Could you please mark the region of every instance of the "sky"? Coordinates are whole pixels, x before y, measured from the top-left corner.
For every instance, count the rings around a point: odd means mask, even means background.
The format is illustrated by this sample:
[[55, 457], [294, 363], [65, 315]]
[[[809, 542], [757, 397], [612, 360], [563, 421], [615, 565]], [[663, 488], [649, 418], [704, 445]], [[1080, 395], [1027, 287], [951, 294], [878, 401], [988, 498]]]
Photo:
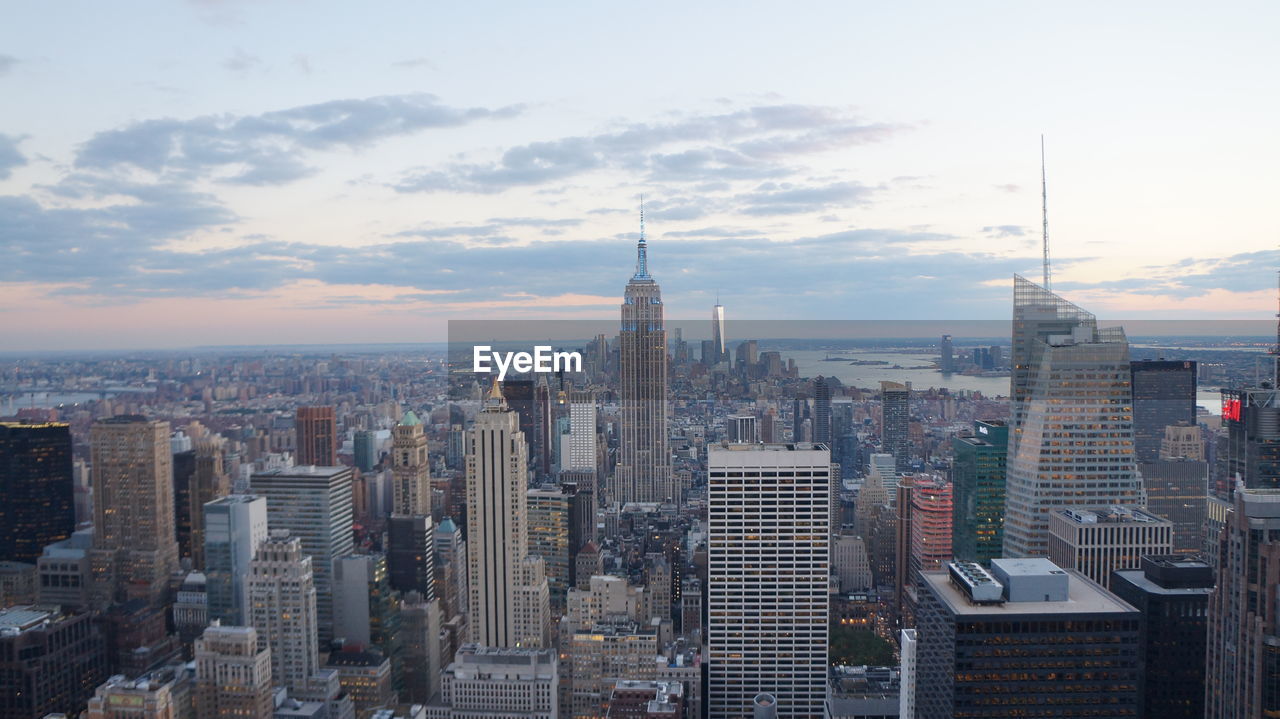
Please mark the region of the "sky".
[[166, 1], [7, 4], [0, 28], [0, 350], [155, 348], [234, 344], [421, 342], [444, 339], [448, 320], [613, 318], [634, 265], [643, 195], [650, 270], [662, 287], [668, 318], [707, 318], [718, 294], [729, 319], [1004, 319], [1010, 315], [1013, 273], [1041, 278], [1040, 136], [1045, 135], [1053, 290], [1102, 317], [1259, 320], [1275, 313], [1280, 223], [1274, 210], [1280, 154], [1280, 46], [1272, 39], [1280, 10], [1276, 3], [758, 2], [502, 3]]

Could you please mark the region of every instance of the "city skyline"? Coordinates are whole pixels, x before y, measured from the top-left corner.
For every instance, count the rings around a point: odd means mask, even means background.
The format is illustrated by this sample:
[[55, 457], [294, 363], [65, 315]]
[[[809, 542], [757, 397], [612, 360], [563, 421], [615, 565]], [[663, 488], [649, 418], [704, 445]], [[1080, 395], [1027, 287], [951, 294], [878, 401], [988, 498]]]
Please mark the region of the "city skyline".
[[[1262, 318], [1273, 308], [1274, 222], [1266, 214], [1266, 169], [1279, 151], [1264, 119], [1276, 113], [1275, 49], [1263, 36], [1270, 5], [1221, 7], [1208, 19], [1188, 5], [1110, 10], [1102, 24], [1094, 8], [954, 8], [929, 2], [895, 10], [813, 4], [779, 17], [766, 6], [529, 9], [501, 4], [502, 24], [476, 8], [318, 7], [306, 14], [275, 3], [193, 2], [180, 5], [133, 4], [141, 12], [52, 14], [15, 8], [13, 25], [28, 31], [0, 38], [0, 88], [17, 101], [0, 126], [0, 236], [11, 261], [0, 273], [1, 326], [14, 350], [402, 340], [405, 317], [418, 321], [423, 338], [443, 336], [444, 321], [477, 316], [603, 317], [619, 298], [610, 273], [631, 252], [638, 195], [645, 194], [670, 316], [704, 317], [718, 290], [730, 316], [792, 318], [977, 316], [1002, 317], [1009, 275], [1039, 276], [1039, 134], [1046, 134], [1053, 288], [1108, 316]], [[271, 31], [294, 28], [284, 43]], [[138, 38], [121, 52], [117, 37]], [[376, 49], [361, 41], [377, 29]]]

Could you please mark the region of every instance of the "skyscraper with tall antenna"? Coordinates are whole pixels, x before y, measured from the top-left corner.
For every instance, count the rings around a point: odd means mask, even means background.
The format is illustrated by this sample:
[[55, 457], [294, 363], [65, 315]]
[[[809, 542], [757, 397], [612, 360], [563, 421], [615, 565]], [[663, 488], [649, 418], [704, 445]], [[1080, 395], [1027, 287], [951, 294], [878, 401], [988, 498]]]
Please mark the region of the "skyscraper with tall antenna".
[[675, 500], [671, 466], [667, 445], [667, 356], [661, 290], [647, 268], [647, 248], [642, 205], [641, 210], [641, 232], [637, 247], [636, 271], [625, 287], [621, 315], [619, 365], [621, 410], [620, 457], [612, 481], [608, 486], [611, 501], [621, 503]]
[[704, 357], [704, 363], [711, 364], [715, 364], [725, 360], [727, 356], [725, 342], [724, 323], [725, 319], [724, 310], [724, 306], [720, 304], [717, 292], [717, 302], [713, 308], [712, 323], [712, 346], [716, 356], [714, 362], [708, 363]]
[[1146, 505], [1146, 498], [1135, 465], [1129, 346], [1120, 327], [1098, 328], [1095, 316], [1015, 274], [1011, 392], [1012, 425], [1007, 468], [1006, 514], [1004, 520], [1004, 553], [1006, 557], [1047, 556], [1049, 511], [1071, 506]]

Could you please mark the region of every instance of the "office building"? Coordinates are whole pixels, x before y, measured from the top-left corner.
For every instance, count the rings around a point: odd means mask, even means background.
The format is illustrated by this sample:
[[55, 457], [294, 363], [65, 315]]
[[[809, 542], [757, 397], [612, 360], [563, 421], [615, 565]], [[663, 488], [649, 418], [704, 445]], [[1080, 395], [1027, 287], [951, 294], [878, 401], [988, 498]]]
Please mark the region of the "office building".
[[870, 561], [865, 541], [862, 537], [852, 534], [841, 534], [834, 539], [833, 552], [833, 573], [838, 578], [840, 591], [845, 593], [868, 591], [874, 587]]
[[343, 640], [347, 646], [366, 647], [377, 646], [390, 656], [393, 650], [390, 641], [392, 632], [388, 625], [395, 621], [391, 586], [389, 580], [386, 556], [379, 554], [359, 554], [339, 558], [335, 563], [335, 638]]
[[172, 675], [167, 677], [147, 675], [133, 679], [118, 675], [110, 678], [96, 689], [94, 696], [90, 698], [81, 719], [178, 719], [180, 703], [174, 684]]
[[1142, 360], [1131, 362], [1131, 377], [1135, 458], [1139, 462], [1151, 462], [1159, 458], [1166, 427], [1181, 424], [1194, 425], [1196, 421], [1197, 368], [1195, 361], [1173, 360]]
[[[1049, 512], [1068, 506], [1092, 507], [1113, 505], [1144, 506], [1146, 501], [1134, 462], [1129, 350], [1122, 328], [1097, 329], [1093, 317], [1019, 277], [1015, 290], [1015, 353], [1030, 351], [1030, 359], [1017, 355], [1016, 363], [1032, 362], [1035, 366], [1014, 370], [1013, 432], [1007, 469], [1004, 554], [1011, 557], [1047, 556]], [[1061, 326], [1065, 314], [1070, 325], [1066, 334], [1051, 333], [1049, 328]]]
[[242, 626], [247, 623], [248, 591], [247, 580], [250, 565], [258, 547], [268, 536], [268, 512], [266, 498], [250, 495], [231, 495], [212, 501], [203, 507], [204, 524], [206, 593], [209, 619], [225, 624]]
[[207, 579], [203, 572], [191, 571], [186, 574], [178, 588], [172, 610], [173, 627], [177, 634], [182, 650], [183, 658], [187, 660], [191, 659], [194, 642], [209, 624], [208, 610]]
[[423, 425], [414, 412], [408, 411], [394, 429], [392, 450], [393, 514], [409, 516], [431, 516], [431, 481], [429, 471], [428, 444]]
[[94, 579], [93, 601], [100, 607], [116, 602], [139, 597], [158, 605], [166, 599], [170, 575], [178, 569], [178, 547], [176, 542], [169, 423], [132, 415], [124, 415], [97, 421], [91, 429], [91, 447], [94, 506], [94, 547], [90, 554]]
[[760, 441], [757, 426], [757, 418], [753, 415], [731, 415], [726, 420], [726, 439], [732, 443], [753, 444]]
[[551, 607], [561, 614], [564, 610], [566, 594], [570, 584], [570, 549], [572, 496], [556, 485], [544, 485], [527, 490], [527, 497], [529, 556], [540, 556], [544, 562]]
[[1217, 584], [1209, 600], [1208, 661], [1206, 668], [1205, 716], [1217, 719], [1242, 719], [1280, 715], [1280, 602], [1276, 602], [1276, 589], [1280, 584], [1280, 491], [1273, 489], [1254, 489], [1237, 484], [1217, 548]]
[[1049, 559], [1063, 569], [1074, 569], [1104, 587], [1109, 586], [1113, 570], [1138, 569], [1141, 557], [1149, 555], [1168, 555], [1172, 550], [1172, 523], [1137, 508], [1120, 506], [1094, 508], [1076, 508], [1055, 510], [1050, 516]]
[[896, 471], [908, 471], [911, 466], [911, 445], [909, 433], [910, 417], [910, 385], [895, 382], [881, 381], [882, 417], [881, 443], [883, 452], [893, 455]]
[[400, 638], [403, 667], [403, 690], [400, 696], [402, 701], [413, 704], [425, 704], [439, 692], [443, 657], [441, 635], [442, 624], [441, 605], [440, 600], [426, 600], [422, 595], [412, 592], [404, 595], [400, 604]]
[[916, 677], [918, 671], [917, 662], [918, 635], [916, 629], [912, 628], [901, 629], [899, 638], [900, 656], [899, 717], [912, 719], [916, 716], [915, 699], [917, 686]]
[[708, 448], [709, 561], [709, 703], [711, 717], [738, 716], [750, 710], [752, 698], [764, 691], [778, 698], [779, 717], [821, 717], [826, 694], [828, 613], [830, 452], [820, 445], [716, 445]]
[[939, 367], [941, 372], [945, 374], [951, 373], [955, 371], [953, 340], [951, 335], [943, 334], [939, 346], [940, 354]]
[[192, 449], [173, 454], [177, 536], [181, 558], [190, 558], [194, 568], [202, 569], [206, 566], [204, 508], [207, 503], [228, 495], [231, 490], [231, 481], [224, 471], [223, 458], [225, 440], [220, 437], [209, 437], [191, 441]]
[[75, 517], [71, 435], [69, 425], [60, 423], [35, 424], [0, 422], [0, 520], [0, 559], [35, 564], [45, 546], [68, 538], [75, 529]]
[[1142, 620], [1139, 638], [1139, 660], [1141, 668], [1138, 716], [1189, 719], [1204, 718], [1205, 674], [1207, 643], [1208, 601], [1214, 586], [1213, 568], [1199, 559], [1180, 556], [1143, 556], [1140, 569], [1118, 570], [1112, 576], [1111, 591], [1139, 610]]
[[375, 709], [388, 709], [396, 705], [395, 692], [392, 685], [392, 667], [390, 659], [378, 652], [371, 651], [345, 650], [329, 654], [326, 666], [337, 671], [340, 685], [344, 693], [350, 697], [359, 716], [366, 716]]
[[1057, 716], [1137, 716], [1140, 669], [1137, 658], [1140, 617], [1136, 609], [1077, 573], [1063, 570], [1046, 559], [992, 559], [990, 572], [974, 562], [952, 562], [946, 570], [922, 573], [916, 633], [914, 689], [915, 715], [918, 719], [951, 719], [955, 717], [1021, 717], [1047, 712]]
[[372, 472], [380, 460], [379, 451], [380, 443], [377, 432], [372, 430], [359, 430], [354, 433], [353, 440], [353, 450], [355, 465], [361, 472], [366, 473]]
[[[953, 511], [952, 485], [941, 478], [917, 475], [914, 479], [911, 493], [910, 532], [910, 570], [915, 571], [942, 569], [952, 559]], [[908, 583], [914, 583], [913, 574], [907, 579]]]
[[562, 457], [561, 470], [578, 472], [590, 472], [593, 479], [597, 468], [597, 420], [595, 398], [591, 392], [574, 391], [569, 394], [569, 435], [567, 456]]
[[1183, 459], [1195, 461], [1202, 461], [1206, 460], [1205, 441], [1199, 426], [1194, 424], [1179, 424], [1166, 426], [1159, 453], [1160, 459]]
[[67, 539], [47, 545], [37, 563], [37, 596], [39, 604], [69, 607], [80, 609], [89, 607], [91, 602], [92, 574], [90, 555], [92, 548], [92, 526], [75, 532]]
[[606, 715], [614, 686], [620, 680], [654, 680], [657, 676], [657, 659], [659, 652], [655, 627], [634, 622], [615, 621], [610, 623], [596, 624], [582, 631], [576, 631], [569, 638], [569, 656], [572, 663], [572, 717], [599, 717]]
[[337, 456], [337, 428], [335, 410], [332, 406], [306, 406], [297, 408], [295, 421], [296, 439], [296, 461], [299, 466], [333, 467], [338, 465]]
[[985, 564], [991, 559], [1002, 556], [1004, 515], [1006, 492], [1006, 472], [1008, 441], [1008, 426], [1001, 420], [976, 420], [974, 424], [974, 434], [970, 436], [953, 438], [953, 500], [954, 504], [952, 550], [955, 558], [976, 561]]
[[638, 244], [636, 271], [626, 286], [621, 311], [619, 362], [620, 386], [620, 438], [618, 462], [609, 489], [609, 502], [618, 503], [676, 500], [667, 441], [667, 347], [660, 288], [647, 268], [647, 250], [642, 217], [641, 236]]
[[270, 530], [286, 530], [301, 542], [303, 553], [312, 558], [321, 641], [326, 643], [332, 639], [333, 617], [333, 564], [336, 558], [354, 553], [353, 522], [352, 469], [348, 467], [320, 466], [307, 465], [285, 470], [274, 470], [252, 474], [250, 484], [252, 493], [267, 499], [268, 526]]
[[89, 612], [67, 613], [51, 606], [16, 605], [0, 611], [0, 715], [8, 719], [40, 719], [50, 714], [76, 715], [94, 693], [96, 687], [107, 678], [109, 670], [105, 643]]
[[[1227, 433], [1224, 472], [1226, 481], [1233, 483], [1237, 476], [1242, 479], [1246, 488], [1280, 488], [1280, 402], [1277, 398], [1277, 390], [1266, 388], [1246, 388], [1240, 389], [1222, 390], [1222, 423]], [[1215, 488], [1220, 495], [1225, 495], [1230, 486]]]
[[1208, 462], [1183, 458], [1162, 458], [1152, 462], [1143, 462], [1138, 465], [1147, 497], [1147, 512], [1171, 521], [1173, 528], [1173, 553], [1193, 555], [1204, 551], [1209, 472]]
[[216, 622], [205, 630], [195, 644], [196, 686], [196, 719], [270, 719], [273, 710], [271, 659], [270, 650], [259, 647], [257, 630], [249, 626], [223, 626]]
[[471, 641], [487, 648], [544, 647], [549, 641], [549, 596], [542, 559], [528, 556], [529, 536], [527, 500], [527, 449], [516, 412], [509, 408], [495, 379], [485, 405], [468, 434], [466, 463], [469, 588], [469, 624]]
[[429, 600], [436, 596], [436, 559], [435, 554], [437, 534], [430, 516], [393, 515], [387, 519], [387, 562], [390, 582], [393, 589], [404, 592], [416, 591]]
[[460, 648], [442, 676], [440, 703], [427, 706], [427, 719], [459, 719], [486, 716], [497, 707], [501, 707], [503, 719], [559, 719], [558, 693], [559, 679], [556, 655], [552, 650], [497, 648], [468, 644]]
[[687, 706], [684, 683], [674, 681], [644, 680], [617, 680], [608, 699], [608, 708], [607, 719], [681, 719], [686, 716]]
[[824, 377], [820, 375], [813, 381], [814, 393], [814, 441], [826, 445], [830, 448], [832, 440], [831, 393], [830, 382]]
[[270, 537], [261, 544], [250, 566], [249, 585], [251, 625], [257, 631], [259, 648], [270, 650], [273, 681], [275, 685], [287, 687], [293, 695], [306, 694], [311, 690], [312, 679], [319, 669], [317, 595], [313, 572], [313, 557], [305, 555], [300, 538], [290, 536], [288, 530], [273, 530]]
[[709, 358], [704, 352], [703, 363], [711, 366], [728, 360], [729, 356], [727, 350], [726, 344], [724, 307], [718, 302], [713, 308], [712, 317], [712, 325], [711, 354]]

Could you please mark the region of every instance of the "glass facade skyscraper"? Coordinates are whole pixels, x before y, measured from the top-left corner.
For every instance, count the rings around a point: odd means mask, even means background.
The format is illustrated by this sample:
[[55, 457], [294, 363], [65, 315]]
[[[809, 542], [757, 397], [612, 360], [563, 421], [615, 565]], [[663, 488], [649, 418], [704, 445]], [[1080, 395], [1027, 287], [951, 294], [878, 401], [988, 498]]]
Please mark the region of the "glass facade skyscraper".
[[986, 564], [992, 559], [1002, 556], [1004, 515], [1006, 496], [1006, 478], [1008, 427], [1002, 420], [974, 421], [974, 435], [969, 437], [956, 437], [952, 439], [954, 508], [952, 549], [954, 558], [975, 561]]
[[67, 538], [75, 528], [75, 520], [72, 457], [72, 442], [69, 425], [60, 423], [45, 423], [35, 424], [0, 422], [0, 499], [0, 559], [35, 564], [45, 546]]
[[1145, 505], [1146, 501], [1135, 466], [1133, 450], [1133, 419], [1128, 341], [1120, 327], [1098, 329], [1092, 316], [1022, 278], [1015, 278], [1014, 361], [1012, 415], [1014, 420], [1007, 471], [1007, 496], [1004, 529], [1004, 555], [1011, 557], [1047, 556], [1049, 511], [1072, 506]]

